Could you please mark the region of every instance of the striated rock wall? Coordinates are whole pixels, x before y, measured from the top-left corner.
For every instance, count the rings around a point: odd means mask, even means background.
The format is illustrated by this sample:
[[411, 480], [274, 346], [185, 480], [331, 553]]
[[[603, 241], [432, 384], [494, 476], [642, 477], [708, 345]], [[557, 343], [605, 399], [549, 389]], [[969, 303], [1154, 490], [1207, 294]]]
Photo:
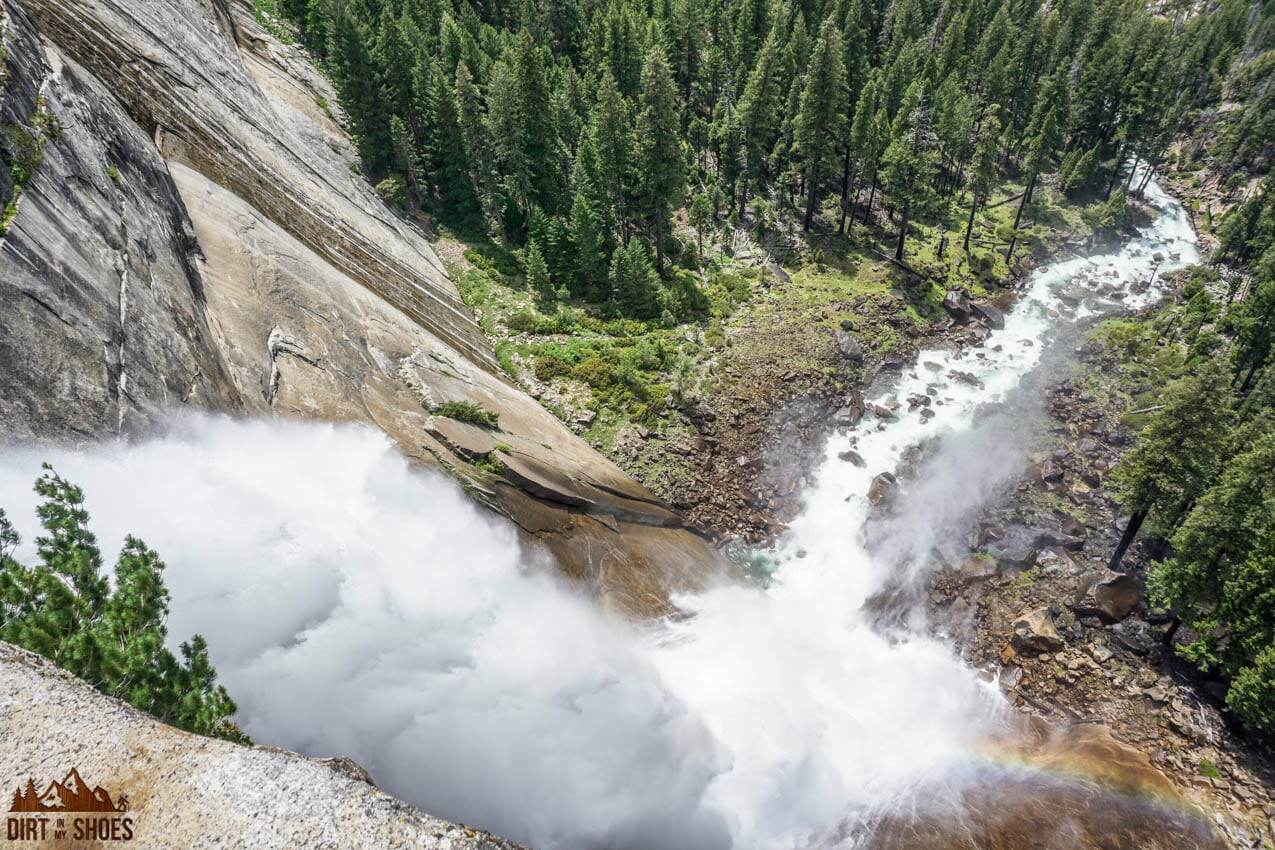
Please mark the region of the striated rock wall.
[[[441, 850], [517, 850], [517, 846], [483, 832], [433, 818], [373, 788], [357, 766], [345, 759], [312, 759], [274, 748], [253, 748], [192, 735], [166, 725], [120, 701], [105, 696], [41, 657], [0, 641], [0, 778], [8, 784], [6, 796], [32, 778], [40, 789], [75, 770], [88, 786], [105, 788], [115, 801], [126, 795], [133, 836], [126, 846], [140, 850], [218, 846], [249, 848], [437, 848]], [[51, 841], [19, 843], [39, 848], [84, 847], [85, 842]]]
[[[238, 412], [244, 406], [211, 340], [199, 276], [190, 264], [195, 238], [166, 167], [150, 140], [115, 102], [106, 87], [54, 47], [42, 42], [20, 8], [5, 4], [2, 24], [6, 71], [0, 83], [0, 140], [5, 152], [0, 204], [17, 205], [0, 245], [0, 435], [22, 439], [37, 437], [74, 439], [111, 431], [148, 427], [161, 407], [178, 403]], [[15, 195], [12, 177], [15, 166], [30, 173]]]
[[[174, 408], [368, 422], [390, 434], [409, 457], [456, 474], [479, 500], [511, 518], [613, 606], [638, 616], [666, 610], [669, 591], [694, 588], [719, 566], [715, 552], [666, 505], [579, 439], [509, 381], [423, 235], [384, 206], [357, 172], [357, 155], [325, 107], [336, 96], [300, 53], [261, 30], [245, 0], [1, 0], [6, 55], [0, 122], [38, 140], [43, 156], [16, 196], [16, 213], [0, 244], [0, 439], [81, 441], [154, 430]], [[499, 415], [499, 429], [485, 429], [430, 414], [434, 405], [468, 399]], [[1, 141], [6, 164], [21, 152]], [[0, 185], [0, 205], [15, 193]]]

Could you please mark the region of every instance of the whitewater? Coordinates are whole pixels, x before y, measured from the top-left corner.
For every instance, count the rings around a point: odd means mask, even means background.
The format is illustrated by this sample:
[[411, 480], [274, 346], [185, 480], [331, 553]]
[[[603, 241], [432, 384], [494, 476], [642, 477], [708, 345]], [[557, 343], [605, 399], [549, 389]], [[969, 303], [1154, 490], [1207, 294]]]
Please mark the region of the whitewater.
[[[856, 824], [901, 806], [955, 794], [973, 775], [982, 743], [1006, 730], [1013, 716], [995, 683], [963, 663], [948, 641], [931, 633], [917, 604], [891, 626], [879, 625], [870, 600], [893, 584], [915, 582], [931, 564], [933, 548], [959, 532], [972, 511], [1021, 470], [1030, 442], [994, 413], [1035, 369], [1062, 330], [1103, 311], [1142, 307], [1163, 294], [1150, 277], [1199, 260], [1194, 235], [1184, 210], [1153, 182], [1147, 188], [1155, 219], [1112, 253], [1061, 260], [1032, 273], [1000, 328], [980, 347], [926, 350], [870, 402], [900, 409], [832, 435], [801, 512], [770, 554], [774, 569], [765, 584], [727, 582], [674, 600], [681, 614], [664, 622], [630, 623], [604, 614], [593, 600], [559, 580], [548, 558], [523, 546], [510, 525], [474, 506], [453, 482], [410, 466], [382, 433], [358, 426], [183, 415], [163, 438], [79, 449], [0, 448], [0, 503], [25, 537], [17, 557], [31, 560], [36, 529], [32, 485], [44, 460], [85, 490], [93, 526], [109, 563], [129, 532], [161, 552], [173, 600], [169, 628], [174, 644], [197, 632], [206, 636], [221, 678], [239, 705], [238, 721], [253, 740], [316, 755], [348, 755], [368, 768], [382, 788], [444, 818], [474, 824], [538, 848], [786, 848], [853, 844]], [[902, 514], [865, 544], [871, 478], [900, 467], [911, 448], [936, 444], [923, 476], [905, 485]], [[929, 394], [933, 417], [907, 411], [908, 397]], [[838, 458], [850, 449], [864, 458], [861, 467]]]

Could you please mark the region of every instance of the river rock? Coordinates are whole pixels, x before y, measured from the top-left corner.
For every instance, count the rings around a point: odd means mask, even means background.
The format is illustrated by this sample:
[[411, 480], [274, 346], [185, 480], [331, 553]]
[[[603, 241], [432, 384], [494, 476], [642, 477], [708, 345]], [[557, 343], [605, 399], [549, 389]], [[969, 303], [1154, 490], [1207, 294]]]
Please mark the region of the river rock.
[[978, 387], [982, 387], [983, 383], [978, 377], [969, 372], [958, 370], [950, 370], [947, 375], [956, 382]]
[[969, 320], [971, 316], [971, 305], [969, 299], [962, 291], [955, 289], [949, 289], [940, 303], [944, 310], [958, 323], [963, 323]]
[[1011, 643], [1014, 649], [1025, 655], [1035, 655], [1046, 652], [1054, 652], [1064, 648], [1064, 643], [1057, 630], [1048, 607], [1042, 607], [1021, 614], [1014, 622]]
[[873, 478], [867, 493], [867, 497], [870, 503], [875, 506], [890, 502], [897, 493], [897, 479], [893, 473], [886, 471], [879, 474]]
[[995, 329], [1003, 329], [1005, 325], [1004, 313], [999, 308], [987, 303], [974, 303], [971, 308], [974, 315], [981, 320], [988, 326]]
[[1078, 616], [1095, 616], [1107, 623], [1112, 623], [1122, 620], [1136, 608], [1141, 598], [1140, 588], [1135, 580], [1127, 574], [1105, 569], [1099, 573], [1090, 576], [1083, 584], [1073, 603], [1072, 607]]
[[1085, 543], [1084, 537], [1067, 533], [1060, 530], [1038, 528], [1034, 529], [1035, 535], [1035, 545], [1041, 548], [1054, 547], [1060, 547], [1073, 551], [1077, 551], [1083, 548]]
[[864, 400], [861, 392], [856, 389], [848, 395], [843, 406], [834, 413], [834, 422], [838, 425], [847, 427], [856, 425], [863, 417], [865, 410]]
[[842, 355], [854, 365], [863, 363], [864, 355], [862, 344], [856, 335], [844, 329], [838, 329], [835, 334], [835, 338], [837, 346]]
[[866, 462], [858, 452], [853, 450], [846, 450], [838, 454], [838, 457], [841, 461], [850, 463], [857, 467], [864, 467]]
[[1035, 543], [1034, 537], [1027, 530], [1016, 528], [1000, 539], [990, 540], [984, 548], [987, 554], [995, 559], [1000, 568], [1005, 571], [1028, 569], [1035, 565], [1039, 554], [1039, 548]]

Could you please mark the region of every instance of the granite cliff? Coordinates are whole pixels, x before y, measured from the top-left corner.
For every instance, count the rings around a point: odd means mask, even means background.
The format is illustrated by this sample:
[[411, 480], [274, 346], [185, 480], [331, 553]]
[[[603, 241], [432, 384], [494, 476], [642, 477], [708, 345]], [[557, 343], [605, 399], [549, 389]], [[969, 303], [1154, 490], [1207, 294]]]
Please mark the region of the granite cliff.
[[[182, 408], [251, 416], [283, 415], [369, 423], [385, 431], [415, 461], [452, 472], [481, 501], [512, 520], [614, 608], [638, 615], [664, 610], [669, 590], [696, 587], [715, 562], [714, 550], [682, 524], [676, 512], [569, 431], [508, 380], [424, 235], [385, 207], [358, 172], [356, 153], [331, 111], [337, 97], [301, 52], [274, 39], [256, 23], [247, 0], [3, 0], [4, 71], [0, 81], [0, 146], [7, 166], [0, 174], [0, 302], [0, 440], [83, 442], [151, 433]], [[495, 430], [435, 414], [439, 404], [468, 401], [499, 415]]]

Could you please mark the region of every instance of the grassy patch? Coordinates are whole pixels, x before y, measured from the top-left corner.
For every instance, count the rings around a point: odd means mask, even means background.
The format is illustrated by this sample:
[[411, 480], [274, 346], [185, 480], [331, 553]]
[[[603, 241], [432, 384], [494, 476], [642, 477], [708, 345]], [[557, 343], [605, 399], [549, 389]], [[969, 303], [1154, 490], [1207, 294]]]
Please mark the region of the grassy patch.
[[448, 401], [438, 406], [434, 412], [438, 415], [473, 424], [486, 428], [497, 428], [499, 424], [499, 418], [497, 414], [469, 401]]
[[15, 195], [4, 207], [0, 214], [0, 236], [6, 235], [10, 226], [17, 216], [18, 211], [17, 198], [17, 193], [15, 190]]
[[254, 17], [260, 26], [282, 43], [287, 44], [293, 44], [294, 36], [292, 29], [286, 21], [278, 6], [278, 0], [252, 0], [252, 5]]

